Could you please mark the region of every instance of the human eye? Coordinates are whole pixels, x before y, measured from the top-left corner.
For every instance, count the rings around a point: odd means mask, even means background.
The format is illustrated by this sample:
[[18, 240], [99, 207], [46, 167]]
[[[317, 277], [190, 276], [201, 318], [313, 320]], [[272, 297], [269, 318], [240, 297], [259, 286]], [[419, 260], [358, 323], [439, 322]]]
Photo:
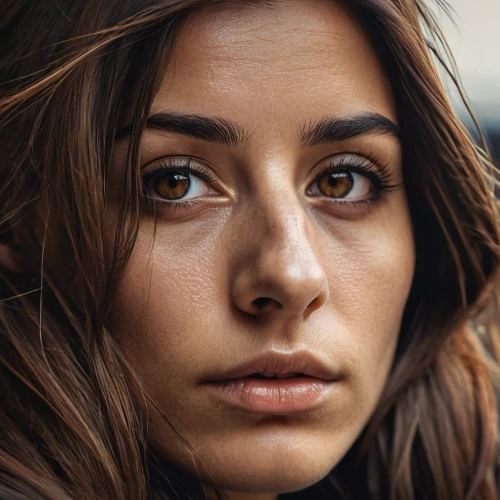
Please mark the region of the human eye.
[[202, 163], [192, 157], [180, 157], [167, 157], [148, 165], [143, 169], [147, 171], [142, 175], [144, 193], [147, 198], [159, 203], [161, 208], [173, 210], [181, 208], [186, 209], [190, 206], [200, 203], [205, 196], [221, 195], [221, 194], [209, 185], [216, 180]]
[[400, 188], [402, 183], [396, 183], [393, 175], [387, 166], [360, 155], [348, 153], [337, 155], [328, 159], [327, 164], [308, 188], [307, 194], [316, 197], [325, 197], [329, 202], [355, 204], [372, 203], [381, 198], [382, 193]]

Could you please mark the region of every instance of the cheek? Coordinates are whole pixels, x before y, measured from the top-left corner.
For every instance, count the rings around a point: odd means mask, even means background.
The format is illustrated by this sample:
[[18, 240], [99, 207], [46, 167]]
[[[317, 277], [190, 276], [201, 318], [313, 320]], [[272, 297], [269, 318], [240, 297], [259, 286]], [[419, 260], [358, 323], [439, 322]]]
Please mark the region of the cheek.
[[402, 317], [413, 280], [415, 260], [414, 240], [410, 218], [403, 192], [383, 210], [377, 213], [376, 219], [365, 221], [357, 227], [353, 225], [335, 229], [334, 249], [329, 252], [328, 269], [331, 311], [334, 317], [333, 323], [342, 333], [336, 338], [337, 346], [341, 345], [352, 354], [353, 370], [360, 391], [364, 392], [367, 400], [375, 404], [388, 376], [399, 334]]
[[160, 221], [153, 245], [153, 226], [146, 224], [142, 225], [132, 254], [116, 290], [111, 316], [112, 329], [120, 339], [125, 354], [142, 376], [149, 388], [156, 387], [163, 380], [186, 379], [186, 373], [196, 372], [196, 359], [206, 359], [211, 354], [207, 347], [211, 342], [204, 334], [209, 324], [221, 324], [220, 305], [225, 301], [220, 286], [224, 260], [219, 258], [217, 247], [220, 224], [216, 218], [209, 225], [205, 224], [202, 231], [193, 224], [188, 231], [175, 228], [171, 231], [162, 231]]

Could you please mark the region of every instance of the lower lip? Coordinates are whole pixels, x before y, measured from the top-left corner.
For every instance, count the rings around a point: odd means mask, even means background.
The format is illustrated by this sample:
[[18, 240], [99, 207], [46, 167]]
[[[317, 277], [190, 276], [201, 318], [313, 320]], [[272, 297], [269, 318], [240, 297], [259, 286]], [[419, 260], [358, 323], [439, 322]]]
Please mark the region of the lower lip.
[[219, 400], [231, 405], [254, 413], [280, 415], [303, 413], [315, 409], [322, 405], [332, 391], [335, 381], [328, 381], [312, 377], [301, 376], [282, 379], [245, 378], [209, 383], [208, 385]]

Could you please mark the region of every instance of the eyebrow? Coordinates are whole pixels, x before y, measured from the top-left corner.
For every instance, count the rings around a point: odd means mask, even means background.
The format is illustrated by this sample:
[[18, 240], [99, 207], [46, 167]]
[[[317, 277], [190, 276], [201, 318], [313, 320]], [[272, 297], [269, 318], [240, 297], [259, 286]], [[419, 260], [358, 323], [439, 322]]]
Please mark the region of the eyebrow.
[[[187, 136], [203, 140], [228, 146], [235, 146], [248, 143], [249, 135], [241, 126], [230, 120], [219, 117], [214, 117], [202, 116], [194, 114], [184, 114], [172, 112], [160, 113], [152, 115], [147, 119], [146, 128], [150, 128]], [[128, 125], [117, 131], [116, 140], [121, 139], [131, 134], [131, 125]]]
[[302, 128], [301, 133], [301, 142], [304, 148], [328, 143], [345, 140], [355, 137], [374, 133], [393, 136], [401, 141], [401, 133], [399, 127], [391, 120], [378, 113], [371, 112], [348, 117], [342, 117], [327, 116], [316, 122], [312, 122]]
[[[225, 118], [168, 112], [151, 115], [147, 120], [146, 128], [161, 130], [194, 138], [233, 147], [247, 144], [251, 134], [238, 124]], [[309, 148], [315, 146], [349, 139], [354, 137], [376, 133], [394, 136], [401, 141], [401, 133], [399, 127], [389, 119], [378, 113], [371, 112], [347, 117], [327, 116], [316, 122], [310, 122], [301, 127], [300, 141], [303, 148]], [[130, 135], [132, 128], [130, 124], [117, 131], [116, 141]]]

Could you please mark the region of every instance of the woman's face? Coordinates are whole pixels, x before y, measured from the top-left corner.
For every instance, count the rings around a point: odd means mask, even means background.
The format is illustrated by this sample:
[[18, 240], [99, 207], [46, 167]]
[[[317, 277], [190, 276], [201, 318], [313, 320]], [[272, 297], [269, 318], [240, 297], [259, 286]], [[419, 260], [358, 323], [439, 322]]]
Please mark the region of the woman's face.
[[[289, 0], [264, 6], [236, 5], [202, 10], [191, 15], [181, 31], [162, 86], [156, 96], [142, 146], [143, 173], [149, 196], [157, 200], [156, 235], [153, 215], [143, 216], [137, 242], [114, 298], [111, 328], [150, 393], [182, 436], [193, 446], [202, 478], [232, 492], [283, 492], [306, 488], [327, 474], [349, 449], [374, 411], [390, 371], [403, 313], [412, 282], [415, 256], [411, 222], [402, 182], [401, 147], [397, 130], [397, 115], [391, 87], [362, 28], [337, 2], [322, 0]], [[195, 473], [191, 456], [170, 428], [150, 406], [148, 410], [150, 440], [168, 459]], [[121, 177], [127, 141], [126, 135], [117, 145], [112, 176]], [[118, 210], [119, 196], [114, 195], [112, 210]]]

